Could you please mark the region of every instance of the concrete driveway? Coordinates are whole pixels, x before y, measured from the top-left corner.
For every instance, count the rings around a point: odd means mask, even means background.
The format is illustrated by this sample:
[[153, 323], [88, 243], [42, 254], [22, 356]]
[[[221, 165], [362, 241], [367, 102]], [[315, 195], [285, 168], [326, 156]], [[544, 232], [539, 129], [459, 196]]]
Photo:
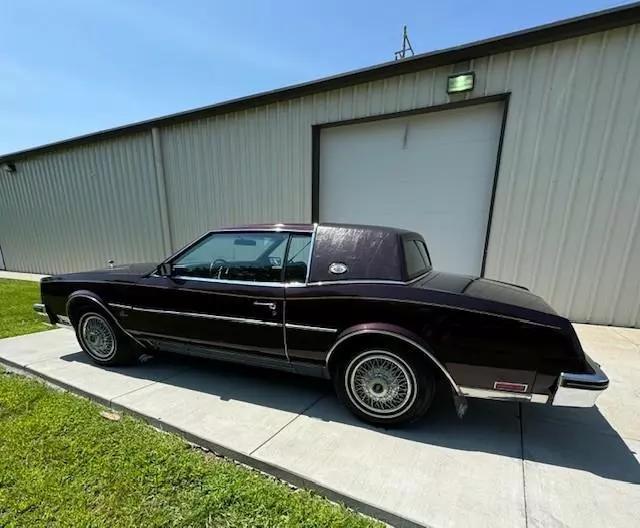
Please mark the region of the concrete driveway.
[[568, 409], [472, 400], [465, 420], [457, 419], [449, 398], [441, 398], [424, 422], [392, 431], [367, 426], [353, 418], [336, 400], [328, 383], [271, 372], [191, 359], [156, 357], [136, 367], [107, 369], [92, 365], [81, 351], [71, 331], [60, 330], [0, 340], [0, 361], [113, 407], [131, 412], [162, 428], [180, 433], [187, 439], [302, 486], [308, 487], [396, 525], [523, 527], [546, 526], [638, 526], [640, 510], [640, 330], [575, 325], [584, 347], [601, 364], [611, 379], [610, 389], [602, 396], [596, 409]]

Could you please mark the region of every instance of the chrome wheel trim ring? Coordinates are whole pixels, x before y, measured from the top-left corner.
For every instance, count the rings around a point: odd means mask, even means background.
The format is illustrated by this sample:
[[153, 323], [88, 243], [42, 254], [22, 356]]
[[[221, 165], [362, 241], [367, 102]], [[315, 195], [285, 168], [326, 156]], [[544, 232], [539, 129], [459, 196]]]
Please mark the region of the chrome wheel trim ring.
[[93, 357], [99, 360], [105, 361], [110, 359], [115, 355], [117, 347], [116, 337], [110, 325], [104, 317], [96, 313], [87, 313], [82, 316], [79, 326], [79, 333], [83, 343], [88, 353]]
[[349, 364], [345, 372], [345, 380], [347, 394], [352, 403], [362, 412], [372, 417], [392, 419], [399, 416], [412, 406], [417, 396], [417, 386], [415, 376], [410, 366], [400, 357], [388, 351], [382, 350], [369, 350], [358, 355]]

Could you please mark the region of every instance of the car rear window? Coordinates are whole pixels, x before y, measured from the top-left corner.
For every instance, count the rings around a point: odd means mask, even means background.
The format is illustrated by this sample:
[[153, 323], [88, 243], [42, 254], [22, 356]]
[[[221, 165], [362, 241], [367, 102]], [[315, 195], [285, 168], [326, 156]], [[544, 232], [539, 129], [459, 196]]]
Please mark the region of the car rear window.
[[412, 279], [424, 273], [430, 269], [430, 263], [426, 247], [422, 241], [412, 239], [408, 239], [403, 242], [405, 258], [405, 263], [408, 279]]

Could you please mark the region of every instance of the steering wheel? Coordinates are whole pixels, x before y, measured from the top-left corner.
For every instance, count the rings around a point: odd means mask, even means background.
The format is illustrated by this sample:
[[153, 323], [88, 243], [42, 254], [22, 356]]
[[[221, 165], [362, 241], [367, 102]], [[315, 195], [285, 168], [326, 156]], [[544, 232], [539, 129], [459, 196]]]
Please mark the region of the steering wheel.
[[227, 263], [227, 261], [221, 258], [218, 258], [211, 263], [209, 268], [210, 276], [213, 277], [214, 273], [214, 269], [218, 268], [218, 276], [220, 272], [220, 271]]

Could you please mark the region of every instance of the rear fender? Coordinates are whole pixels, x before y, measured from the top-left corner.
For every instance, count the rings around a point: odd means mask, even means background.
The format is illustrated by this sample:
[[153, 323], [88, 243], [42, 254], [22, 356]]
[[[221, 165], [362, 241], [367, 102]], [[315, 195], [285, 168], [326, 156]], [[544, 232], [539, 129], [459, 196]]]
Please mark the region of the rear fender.
[[414, 349], [422, 353], [433, 366], [442, 373], [450, 385], [454, 396], [454, 401], [459, 417], [463, 416], [467, 407], [466, 401], [458, 385], [442, 363], [436, 357], [425, 342], [419, 336], [407, 329], [396, 325], [385, 323], [367, 323], [353, 326], [346, 329], [339, 335], [327, 355], [326, 362], [326, 368], [330, 373], [332, 363], [345, 351], [348, 345], [349, 341], [358, 336], [367, 335], [376, 335], [387, 336], [409, 345]]

